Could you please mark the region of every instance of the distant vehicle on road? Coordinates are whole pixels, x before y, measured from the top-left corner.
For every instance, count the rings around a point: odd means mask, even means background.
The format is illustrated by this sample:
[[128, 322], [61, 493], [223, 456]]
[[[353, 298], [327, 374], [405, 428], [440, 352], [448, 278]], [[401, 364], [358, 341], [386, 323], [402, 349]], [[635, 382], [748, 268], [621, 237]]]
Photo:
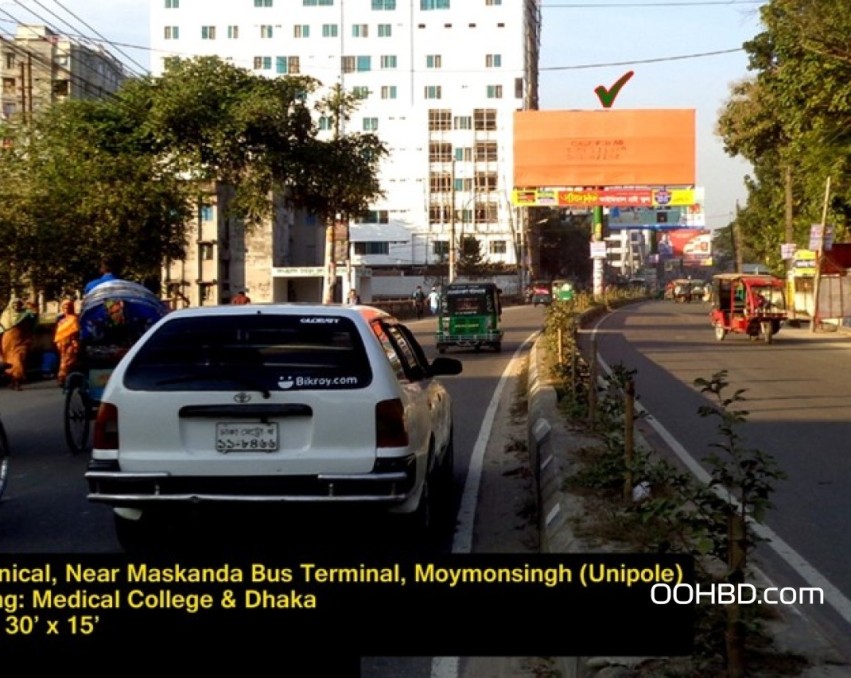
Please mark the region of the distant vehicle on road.
[[540, 305], [538, 304], [549, 305], [552, 301], [552, 286], [551, 282], [544, 280], [537, 280], [532, 283], [532, 292], [531, 303], [535, 306]]
[[729, 333], [747, 334], [753, 341], [761, 338], [767, 343], [772, 343], [774, 337], [780, 330], [787, 317], [784, 290], [785, 284], [783, 280], [770, 275], [752, 275], [731, 273], [715, 275], [712, 281], [712, 309], [710, 315], [716, 338], [720, 342]]
[[483, 347], [488, 347], [497, 352], [501, 351], [503, 331], [500, 327], [501, 310], [500, 291], [495, 283], [453, 283], [446, 287], [440, 312], [436, 334], [436, 345], [438, 352], [443, 353], [452, 346], [473, 348], [478, 351]]

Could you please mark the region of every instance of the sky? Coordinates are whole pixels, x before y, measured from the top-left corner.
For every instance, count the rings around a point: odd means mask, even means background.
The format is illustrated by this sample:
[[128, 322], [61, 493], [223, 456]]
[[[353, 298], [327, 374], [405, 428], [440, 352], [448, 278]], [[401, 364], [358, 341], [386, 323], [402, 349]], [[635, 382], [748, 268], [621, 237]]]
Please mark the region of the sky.
[[[697, 186], [706, 188], [706, 224], [711, 228], [726, 226], [734, 215], [737, 202], [745, 204], [744, 177], [751, 169], [742, 159], [729, 158], [714, 131], [719, 111], [728, 99], [731, 85], [749, 75], [742, 44], [760, 32], [759, 9], [763, 0], [541, 0], [542, 23], [539, 96], [541, 110], [599, 110], [603, 107], [594, 89], [600, 86], [610, 88], [628, 73], [632, 73], [615, 96], [611, 109], [694, 109], [696, 113]], [[150, 66], [148, 0], [0, 0], [0, 34], [13, 33], [15, 22], [36, 22], [48, 25], [59, 32], [104, 44], [134, 72], [139, 73]]]

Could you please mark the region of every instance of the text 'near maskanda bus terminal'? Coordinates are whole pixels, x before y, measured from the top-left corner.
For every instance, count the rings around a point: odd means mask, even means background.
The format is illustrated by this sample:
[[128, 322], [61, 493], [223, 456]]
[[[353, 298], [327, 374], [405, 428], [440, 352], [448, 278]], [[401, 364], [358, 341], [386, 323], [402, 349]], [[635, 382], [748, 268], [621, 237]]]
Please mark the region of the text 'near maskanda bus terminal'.
[[665, 566], [660, 564], [638, 567], [622, 564], [615, 566], [590, 559], [577, 568], [561, 564], [550, 566], [525, 565], [505, 567], [447, 567], [429, 563], [414, 563], [410, 574], [398, 563], [382, 567], [359, 565], [351, 567], [325, 567], [312, 563], [301, 563], [295, 567], [275, 568], [257, 562], [246, 566], [223, 565], [216, 567], [189, 567], [176, 564], [165, 567], [154, 566], [144, 563], [130, 563], [114, 567], [90, 567], [68, 562], [61, 567], [48, 563], [32, 567], [9, 566], [0, 569], [0, 583], [38, 584], [77, 583], [168, 583], [182, 584], [205, 583], [291, 583], [297, 581], [310, 584], [386, 584], [407, 585], [409, 575], [415, 584], [439, 584], [451, 587], [473, 583], [539, 583], [550, 587], [577, 582], [582, 586], [617, 584], [628, 586], [639, 584], [681, 584], [685, 576], [679, 565]]

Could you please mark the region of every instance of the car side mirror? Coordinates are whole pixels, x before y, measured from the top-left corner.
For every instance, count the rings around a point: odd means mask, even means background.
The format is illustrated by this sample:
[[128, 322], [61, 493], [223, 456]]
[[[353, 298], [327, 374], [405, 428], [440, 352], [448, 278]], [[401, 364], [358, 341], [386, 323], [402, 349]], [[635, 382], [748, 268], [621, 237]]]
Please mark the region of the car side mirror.
[[432, 376], [447, 375], [456, 375], [461, 373], [463, 369], [463, 365], [461, 361], [455, 358], [441, 357], [436, 357], [430, 365], [430, 372]]

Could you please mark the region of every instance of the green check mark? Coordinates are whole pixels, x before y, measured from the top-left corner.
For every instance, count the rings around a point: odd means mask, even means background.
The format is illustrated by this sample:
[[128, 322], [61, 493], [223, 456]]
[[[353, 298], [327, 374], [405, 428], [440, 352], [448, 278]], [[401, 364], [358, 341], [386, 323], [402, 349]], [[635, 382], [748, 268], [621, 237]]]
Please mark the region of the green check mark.
[[604, 108], [611, 108], [611, 107], [620, 91], [629, 79], [634, 75], [634, 71], [629, 71], [616, 81], [609, 90], [601, 85], [594, 90]]

